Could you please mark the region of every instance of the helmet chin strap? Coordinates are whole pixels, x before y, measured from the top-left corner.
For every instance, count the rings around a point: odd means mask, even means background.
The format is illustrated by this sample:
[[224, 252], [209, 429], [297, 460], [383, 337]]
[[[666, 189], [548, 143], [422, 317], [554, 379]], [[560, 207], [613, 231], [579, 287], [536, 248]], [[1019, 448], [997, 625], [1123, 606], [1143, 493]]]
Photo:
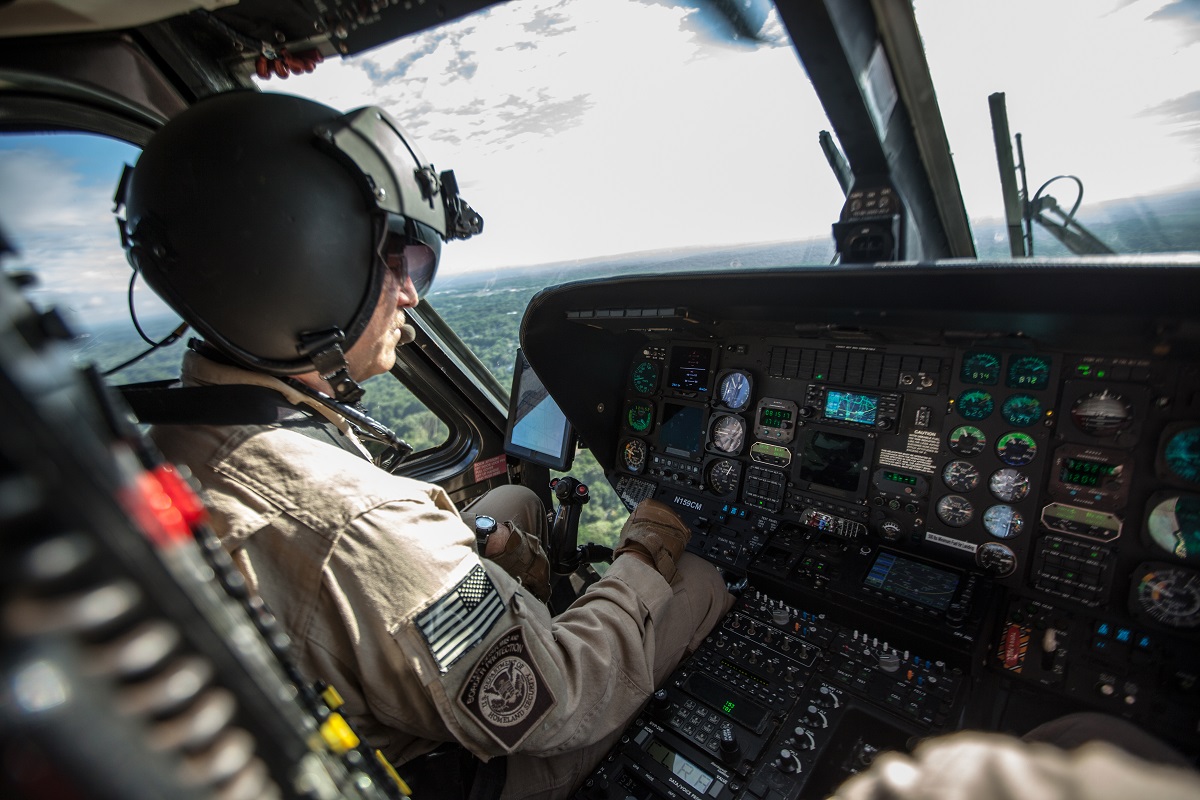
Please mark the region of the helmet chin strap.
[[330, 386], [337, 401], [349, 405], [359, 402], [365, 391], [352, 377], [341, 345], [345, 338], [341, 329], [334, 328], [327, 331], [310, 334], [302, 334], [298, 352], [311, 360], [321, 378]]

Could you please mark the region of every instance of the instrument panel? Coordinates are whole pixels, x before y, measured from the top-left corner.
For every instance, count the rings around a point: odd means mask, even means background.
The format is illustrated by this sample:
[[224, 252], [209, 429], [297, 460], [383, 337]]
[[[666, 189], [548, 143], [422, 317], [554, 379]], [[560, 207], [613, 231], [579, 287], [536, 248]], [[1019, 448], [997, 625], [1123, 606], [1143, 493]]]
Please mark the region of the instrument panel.
[[[1078, 268], [1024, 270], [1016, 282], [1006, 269], [789, 270], [748, 277], [628, 279], [572, 285], [537, 297], [526, 316], [525, 349], [539, 374], [538, 333], [570, 335], [593, 377], [544, 379], [630, 509], [647, 496], [669, 503], [694, 530], [688, 548], [746, 583], [759, 617], [752, 626], [773, 639], [800, 634], [808, 661], [759, 642], [721, 650], [719, 634], [673, 677], [663, 708], [642, 715], [620, 757], [627, 785], [665, 783], [682, 796], [758, 796], [751, 786], [789, 796], [818, 794], [871, 760], [862, 754], [902, 746], [911, 738], [967, 727], [1021, 731], [1071, 710], [1097, 710], [1127, 717], [1191, 754], [1200, 751], [1200, 361], [1194, 311], [1180, 296], [1200, 297], [1200, 268], [1148, 270], [1140, 266], [1101, 272]], [[752, 728], [722, 714], [718, 696], [740, 691], [737, 680], [780, 692], [761, 705], [775, 711]], [[663, 723], [669, 711], [690, 703], [714, 715], [712, 737], [698, 744]], [[955, 685], [934, 718], [902, 713], [914, 691], [924, 700], [929, 677]], [[690, 763], [705, 786], [675, 786], [654, 753]], [[838, 696], [838, 724], [823, 729], [809, 709]], [[754, 741], [754, 756], [738, 759], [719, 737], [725, 724], [741, 750]], [[832, 638], [803, 639], [811, 619]], [[637, 296], [638, 307], [613, 301]]]

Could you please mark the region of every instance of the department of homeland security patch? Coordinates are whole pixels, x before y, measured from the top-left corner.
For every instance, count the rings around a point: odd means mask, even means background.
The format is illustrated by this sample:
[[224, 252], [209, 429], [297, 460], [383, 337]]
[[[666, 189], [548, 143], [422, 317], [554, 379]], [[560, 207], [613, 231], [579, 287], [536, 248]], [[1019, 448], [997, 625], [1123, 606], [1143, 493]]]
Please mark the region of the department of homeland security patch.
[[446, 673], [452, 665], [483, 640], [505, 610], [504, 604], [483, 566], [478, 563], [456, 586], [415, 617], [417, 626], [428, 645], [441, 673]]
[[557, 702], [527, 648], [523, 628], [515, 627], [502, 635], [480, 659], [465, 683], [458, 702], [499, 742], [511, 750], [521, 743], [532, 729]]

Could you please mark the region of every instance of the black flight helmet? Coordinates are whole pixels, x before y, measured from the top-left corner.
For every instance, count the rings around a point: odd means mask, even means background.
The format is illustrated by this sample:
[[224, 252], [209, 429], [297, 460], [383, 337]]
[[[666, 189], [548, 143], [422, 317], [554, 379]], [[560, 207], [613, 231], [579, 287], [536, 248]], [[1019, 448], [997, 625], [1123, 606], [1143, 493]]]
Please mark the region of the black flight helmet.
[[167, 123], [147, 145], [133, 170], [127, 170], [116, 197], [123, 243], [131, 264], [153, 289], [214, 347], [250, 369], [281, 377], [316, 370], [330, 381], [339, 400], [352, 402], [362, 393], [345, 368], [344, 354], [362, 334], [378, 302], [388, 262], [407, 252], [405, 263], [419, 294], [427, 290], [436, 271], [443, 239], [468, 238], [482, 230], [483, 219], [459, 198], [453, 172], [436, 173], [386, 111], [367, 107], [345, 114], [310, 100], [287, 95], [240, 91], [205, 98]]

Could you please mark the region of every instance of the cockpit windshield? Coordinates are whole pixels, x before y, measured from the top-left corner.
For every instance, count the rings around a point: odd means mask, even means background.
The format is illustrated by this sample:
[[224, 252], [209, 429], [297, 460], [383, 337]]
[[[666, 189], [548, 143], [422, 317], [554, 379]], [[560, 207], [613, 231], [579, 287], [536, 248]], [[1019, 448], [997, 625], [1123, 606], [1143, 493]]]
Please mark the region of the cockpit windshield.
[[[1185, 0], [1066, 0], [1052, 3], [1024, 0], [1000, 3], [915, 0], [914, 8], [980, 258], [1008, 258], [1009, 250], [988, 97], [1003, 92], [1011, 133], [1020, 134], [1021, 148], [1013, 154], [1019, 167], [1023, 152], [1029, 199], [1053, 198], [1067, 212], [1085, 190], [1076, 216], [1105, 246], [1118, 253], [1200, 251], [1200, 67], [1200, 6]], [[1038, 223], [1033, 224], [1034, 256], [1070, 255], [1070, 251]], [[1051, 222], [1063, 218], [1047, 210]]]

